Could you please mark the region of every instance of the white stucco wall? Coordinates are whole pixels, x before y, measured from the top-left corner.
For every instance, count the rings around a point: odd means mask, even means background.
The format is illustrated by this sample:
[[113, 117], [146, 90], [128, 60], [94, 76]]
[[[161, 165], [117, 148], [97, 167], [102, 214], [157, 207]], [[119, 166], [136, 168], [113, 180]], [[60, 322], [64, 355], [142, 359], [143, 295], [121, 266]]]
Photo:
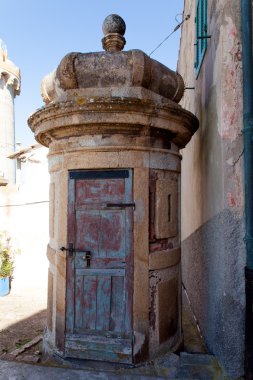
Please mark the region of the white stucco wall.
[[216, 354], [229, 374], [236, 377], [243, 373], [244, 330], [244, 268], [245, 264], [244, 227], [243, 162], [242, 115], [241, 11], [239, 2], [225, 0], [208, 0], [208, 29], [207, 34], [211, 36], [200, 72], [197, 80], [194, 74], [195, 13], [196, 1], [185, 0], [185, 11], [192, 15], [182, 28], [181, 43], [179, 57], [178, 70], [185, 80], [186, 86], [194, 87], [194, 90], [186, 90], [181, 104], [199, 118], [200, 128], [182, 153], [182, 245], [183, 281], [186, 287], [208, 347], [212, 353]]
[[11, 238], [14, 246], [20, 250], [20, 253], [16, 255], [15, 262], [14, 279], [12, 284], [13, 290], [21, 292], [23, 288], [31, 287], [46, 290], [47, 284], [47, 275], [48, 261], [46, 255], [46, 249], [49, 238], [48, 223], [49, 225], [49, 176], [47, 166], [47, 149], [41, 146], [32, 156], [28, 153], [27, 157], [31, 157], [22, 163], [23, 173], [21, 173], [21, 183], [18, 185], [9, 185], [0, 188], [0, 230], [7, 230]]

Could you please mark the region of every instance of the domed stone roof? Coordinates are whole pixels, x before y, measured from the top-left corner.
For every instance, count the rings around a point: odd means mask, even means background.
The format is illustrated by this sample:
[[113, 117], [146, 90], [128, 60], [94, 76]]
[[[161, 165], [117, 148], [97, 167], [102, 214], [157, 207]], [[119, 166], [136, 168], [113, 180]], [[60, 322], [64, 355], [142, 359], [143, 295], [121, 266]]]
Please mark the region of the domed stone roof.
[[[125, 24], [121, 17], [113, 14], [107, 17], [103, 25], [104, 37], [102, 41], [105, 51], [90, 53], [73, 52], [66, 55], [61, 61], [56, 70], [46, 76], [42, 82], [42, 96], [46, 106], [39, 110], [29, 118], [29, 124], [38, 142], [47, 146], [54, 141], [81, 135], [116, 135], [143, 136], [139, 138], [161, 139], [173, 142], [181, 148], [185, 146], [198, 127], [198, 121], [191, 113], [185, 110], [178, 104], [184, 94], [184, 82], [181, 76], [156, 60], [152, 59], [140, 50], [121, 51], [124, 45]], [[52, 124], [52, 117], [56, 118]]]

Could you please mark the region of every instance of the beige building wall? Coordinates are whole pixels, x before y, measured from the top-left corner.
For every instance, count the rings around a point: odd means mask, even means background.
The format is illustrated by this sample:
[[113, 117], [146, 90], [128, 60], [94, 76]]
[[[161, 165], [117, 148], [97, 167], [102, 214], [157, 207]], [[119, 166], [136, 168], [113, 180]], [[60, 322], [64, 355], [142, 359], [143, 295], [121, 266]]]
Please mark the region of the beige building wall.
[[[0, 231], [7, 231], [11, 239], [13, 246], [20, 251], [15, 257], [15, 261], [14, 278], [12, 284], [12, 292], [19, 293], [27, 289], [36, 289], [45, 294], [46, 299], [48, 261], [46, 255], [46, 249], [49, 233], [48, 223], [49, 217], [49, 178], [47, 160], [47, 148], [41, 147], [35, 151], [22, 154], [20, 171], [19, 176], [20, 184], [10, 185], [0, 188]], [[15, 161], [21, 158], [11, 160], [15, 166]]]
[[186, 89], [181, 103], [183, 107], [191, 111], [199, 118], [200, 128], [182, 153], [182, 248], [183, 280], [208, 347], [212, 353], [216, 354], [230, 375], [235, 377], [243, 374], [244, 326], [244, 273], [245, 257], [243, 217], [244, 207], [243, 182], [242, 99], [241, 15], [240, 3], [226, 0], [208, 0], [207, 25], [207, 34], [211, 36], [207, 43], [207, 50], [197, 80], [194, 74], [196, 0], [185, 0], [184, 15], [190, 14], [190, 19], [183, 24], [178, 65], [178, 71], [184, 79], [186, 87], [194, 87], [194, 89]]

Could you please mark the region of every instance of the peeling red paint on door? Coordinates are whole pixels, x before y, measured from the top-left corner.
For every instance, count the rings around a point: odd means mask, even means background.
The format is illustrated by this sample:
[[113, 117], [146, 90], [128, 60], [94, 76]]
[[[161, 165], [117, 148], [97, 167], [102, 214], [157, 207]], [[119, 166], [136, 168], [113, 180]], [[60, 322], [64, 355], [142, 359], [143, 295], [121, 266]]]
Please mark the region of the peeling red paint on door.
[[[67, 302], [65, 348], [65, 356], [97, 360], [102, 360], [124, 362], [132, 362], [132, 275], [133, 271], [132, 256], [132, 217], [133, 209], [123, 205], [132, 202], [132, 171], [125, 171], [126, 178], [117, 178], [117, 172], [122, 174], [122, 171], [94, 171], [95, 175], [90, 171], [79, 171], [78, 177], [69, 180], [69, 214], [68, 241], [74, 243], [75, 251], [73, 257], [69, 256], [67, 260]], [[90, 256], [89, 262], [87, 258], [87, 251]], [[114, 203], [122, 206], [110, 206]], [[115, 178], [110, 178], [111, 172]], [[97, 172], [98, 178], [94, 178]]]

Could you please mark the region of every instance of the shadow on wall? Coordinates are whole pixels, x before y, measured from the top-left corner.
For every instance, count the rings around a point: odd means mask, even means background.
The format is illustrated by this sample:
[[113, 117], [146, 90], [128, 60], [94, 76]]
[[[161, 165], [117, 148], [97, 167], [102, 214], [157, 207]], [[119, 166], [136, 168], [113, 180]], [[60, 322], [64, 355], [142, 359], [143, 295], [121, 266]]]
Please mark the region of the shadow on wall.
[[198, 320], [209, 351], [217, 356], [230, 376], [243, 372], [243, 360], [244, 314], [245, 307], [244, 284], [242, 279], [244, 275], [245, 257], [237, 253], [245, 250], [243, 239], [243, 221], [228, 209], [225, 209], [202, 226], [182, 242], [182, 277], [195, 314]]

